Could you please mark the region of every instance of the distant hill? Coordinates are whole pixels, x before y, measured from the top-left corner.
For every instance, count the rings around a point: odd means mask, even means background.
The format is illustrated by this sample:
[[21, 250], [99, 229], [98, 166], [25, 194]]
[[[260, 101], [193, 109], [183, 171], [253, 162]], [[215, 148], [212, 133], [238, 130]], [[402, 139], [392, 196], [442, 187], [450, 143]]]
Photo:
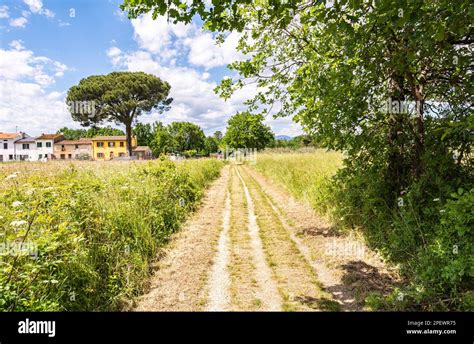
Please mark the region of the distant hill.
[[282, 140], [289, 141], [293, 139], [294, 138], [286, 135], [276, 135], [275, 138], [277, 140]]

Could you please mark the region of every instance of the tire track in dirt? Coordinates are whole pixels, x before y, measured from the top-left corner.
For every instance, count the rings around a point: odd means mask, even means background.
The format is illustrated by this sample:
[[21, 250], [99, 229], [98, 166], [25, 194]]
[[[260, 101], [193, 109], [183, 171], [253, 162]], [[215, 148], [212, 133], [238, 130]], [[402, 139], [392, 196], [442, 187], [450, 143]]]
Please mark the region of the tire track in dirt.
[[259, 288], [258, 293], [258, 297], [262, 302], [262, 309], [268, 311], [278, 311], [282, 310], [282, 299], [278, 289], [277, 284], [272, 275], [272, 271], [267, 263], [262, 243], [259, 232], [260, 230], [257, 220], [253, 201], [248, 188], [244, 180], [240, 174], [237, 166], [235, 168], [236, 173], [240, 180], [243, 187], [247, 203], [248, 215], [248, 229], [250, 237], [250, 241], [252, 249], [252, 253], [255, 267], [255, 275]]
[[255, 266], [253, 262], [252, 250], [250, 236], [248, 230], [248, 209], [243, 187], [235, 172], [235, 168], [230, 168], [230, 175], [231, 182], [229, 187], [231, 195], [232, 210], [231, 214], [230, 235], [231, 253], [230, 258], [229, 269], [231, 280], [231, 301], [232, 305], [231, 309], [237, 311], [256, 311], [261, 310], [262, 301], [257, 298], [258, 285], [255, 276]]
[[[250, 176], [246, 168], [242, 168], [241, 175], [246, 182], [256, 205], [255, 211], [258, 217], [258, 221], [260, 228], [260, 234], [269, 261], [279, 288], [280, 292], [283, 296], [283, 310], [289, 311], [340, 310], [337, 302], [333, 300], [332, 295], [322, 290], [322, 286], [317, 277], [317, 275], [305, 255], [301, 250], [301, 246], [294, 240], [294, 236], [290, 233], [275, 208], [266, 195], [257, 181]], [[305, 301], [311, 299], [310, 303]]]
[[229, 292], [230, 286], [230, 278], [228, 270], [230, 251], [229, 247], [230, 243], [229, 234], [231, 211], [231, 198], [230, 193], [228, 190], [225, 203], [225, 207], [223, 213], [223, 221], [222, 230], [218, 242], [216, 258], [209, 278], [208, 287], [209, 291], [208, 302], [206, 309], [208, 311], [224, 311], [229, 310], [230, 304], [230, 296]]
[[[253, 169], [249, 167], [244, 167], [245, 172], [255, 181], [284, 226], [302, 254], [313, 269], [325, 290], [331, 293], [333, 297], [340, 305], [342, 311], [363, 311], [364, 295], [371, 291], [375, 291], [384, 293], [391, 288], [398, 278], [397, 274], [389, 269], [377, 254], [368, 249], [363, 242], [355, 237], [333, 233], [331, 226], [316, 215], [312, 208], [298, 201]], [[349, 255], [336, 253], [340, 247], [358, 248]], [[310, 303], [315, 300], [305, 300]]]
[[199, 209], [189, 217], [179, 232], [173, 235], [169, 245], [162, 253], [163, 258], [158, 261], [156, 271], [150, 282], [151, 287], [149, 292], [135, 301], [134, 311], [198, 311], [203, 309], [207, 302], [207, 291], [206, 284], [208, 280], [208, 274], [212, 267], [216, 252], [216, 248], [221, 232], [222, 224], [222, 217], [215, 215], [225, 209], [226, 191], [229, 179], [229, 166], [225, 166], [222, 170], [220, 177], [212, 183], [211, 187], [207, 190]]

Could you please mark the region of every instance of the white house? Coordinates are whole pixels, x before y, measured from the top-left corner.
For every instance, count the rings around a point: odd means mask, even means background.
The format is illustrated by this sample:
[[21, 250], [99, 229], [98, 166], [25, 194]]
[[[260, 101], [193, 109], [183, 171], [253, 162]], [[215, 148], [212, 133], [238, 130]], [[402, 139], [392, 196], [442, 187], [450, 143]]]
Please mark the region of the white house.
[[39, 159], [38, 156], [36, 146], [35, 138], [31, 137], [25, 137], [21, 139], [20, 139], [15, 142], [16, 152], [16, 160], [23, 161], [36, 161]]
[[27, 135], [24, 133], [8, 133], [0, 132], [0, 162], [11, 161], [15, 161], [17, 155], [15, 141], [26, 137]]
[[57, 158], [54, 154], [54, 144], [62, 140], [64, 140], [64, 136], [60, 134], [43, 134], [35, 139], [36, 145], [36, 153], [37, 160], [48, 159], [48, 160]]

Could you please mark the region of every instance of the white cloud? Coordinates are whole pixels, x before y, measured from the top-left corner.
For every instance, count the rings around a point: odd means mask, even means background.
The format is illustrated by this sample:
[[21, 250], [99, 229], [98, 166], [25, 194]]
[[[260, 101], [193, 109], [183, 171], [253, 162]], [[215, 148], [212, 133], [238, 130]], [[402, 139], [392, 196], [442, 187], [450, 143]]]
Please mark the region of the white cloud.
[[42, 0], [24, 0], [24, 3], [28, 6], [30, 11], [36, 14], [40, 14], [45, 16], [49, 18], [52, 18], [56, 15], [51, 10], [44, 8], [43, 9], [43, 5]]
[[9, 45], [16, 50], [22, 50], [24, 48], [23, 45], [23, 41], [21, 40], [15, 40], [13, 41], [9, 44]]
[[188, 60], [191, 64], [209, 69], [216, 67], [227, 65], [233, 61], [242, 60], [244, 56], [236, 50], [237, 45], [241, 35], [239, 33], [233, 32], [227, 36], [226, 40], [220, 45], [218, 45], [213, 37], [211, 33], [200, 33], [193, 37], [187, 38], [184, 43], [190, 48], [190, 52], [188, 56]]
[[9, 20], [10, 26], [15, 27], [19, 27], [24, 28], [26, 25], [28, 21], [25, 17], [20, 17], [19, 18], [11, 19], [10, 22]]
[[40, 12], [43, 6], [42, 1], [40, 0], [24, 0], [24, 2], [34, 14]]
[[69, 68], [65, 65], [44, 56], [37, 56], [30, 50], [25, 49], [21, 40], [15, 40], [9, 44], [11, 49], [0, 49], [0, 128], [5, 131], [13, 131], [16, 127], [33, 135], [66, 125], [71, 125], [70, 116], [65, 106], [65, 94], [58, 92], [48, 92], [46, 87], [55, 82], [55, 78], [62, 76]]
[[13, 49], [7, 50], [0, 49], [0, 77], [17, 80], [23, 79], [32, 80], [43, 86], [48, 86], [55, 82], [54, 77], [61, 77], [68, 68], [63, 64], [43, 56], [35, 56], [33, 52], [25, 49], [21, 40], [15, 40], [10, 43], [11, 48]]
[[71, 119], [64, 102], [65, 98], [65, 94], [54, 92], [47, 93], [42, 86], [36, 83], [24, 82], [8, 79], [2, 79], [0, 82], [0, 128], [5, 131], [14, 131], [17, 126], [19, 130], [25, 131], [31, 135], [37, 135], [43, 132], [48, 132], [52, 130], [56, 130], [63, 126], [71, 126]]
[[8, 13], [9, 7], [5, 5], [1, 5], [3, 6], [0, 6], [0, 19], [9, 18], [9, 11]]

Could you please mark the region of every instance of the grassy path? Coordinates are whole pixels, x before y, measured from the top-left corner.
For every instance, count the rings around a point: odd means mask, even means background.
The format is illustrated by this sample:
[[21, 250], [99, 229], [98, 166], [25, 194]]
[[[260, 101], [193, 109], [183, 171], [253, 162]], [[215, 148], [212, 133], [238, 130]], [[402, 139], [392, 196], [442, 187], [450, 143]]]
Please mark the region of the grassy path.
[[252, 311], [313, 311], [362, 310], [362, 298], [368, 290], [376, 289], [372, 283], [374, 279], [385, 285], [389, 278], [377, 256], [367, 250], [362, 257], [334, 255], [327, 248], [348, 243], [364, 245], [353, 238], [341, 238], [330, 232], [330, 228], [305, 205], [298, 202], [248, 166], [234, 164], [225, 167], [220, 178], [209, 189], [201, 207], [188, 221], [161, 262], [159, 268], [151, 282], [151, 291], [139, 299], [136, 310], [157, 311], [161, 310]]

